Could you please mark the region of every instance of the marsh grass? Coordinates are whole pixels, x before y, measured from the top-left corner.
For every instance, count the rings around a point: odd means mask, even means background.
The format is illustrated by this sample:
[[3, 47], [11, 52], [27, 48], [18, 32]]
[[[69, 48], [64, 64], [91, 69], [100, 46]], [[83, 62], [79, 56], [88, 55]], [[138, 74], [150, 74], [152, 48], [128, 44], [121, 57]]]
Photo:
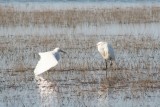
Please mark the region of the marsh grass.
[[14, 67], [13, 68], [14, 71], [17, 72], [25, 72], [26, 71], [25, 64], [24, 66], [23, 62], [19, 63], [16, 63]]
[[[10, 56], [12, 56], [17, 52], [22, 55], [15, 55], [17, 57], [21, 58], [22, 62], [27, 58], [26, 54], [30, 54], [33, 57], [39, 58], [37, 56], [33, 56], [39, 52], [42, 52], [52, 50], [56, 47], [60, 47], [65, 50], [70, 54], [70, 56], [62, 55], [63, 58], [64, 56], [64, 60], [62, 60], [62, 63], [68, 61], [74, 65], [75, 67], [71, 67], [77, 69], [76, 63], [79, 64], [81, 63], [82, 65], [78, 67], [79, 68], [86, 70], [90, 68], [90, 70], [97, 69], [99, 69], [98, 65], [99, 66], [102, 64], [103, 60], [98, 53], [96, 47], [92, 47], [96, 44], [96, 38], [91, 37], [91, 41], [89, 36], [84, 38], [80, 38], [72, 37], [74, 38], [69, 38], [66, 36], [61, 35], [60, 37], [54, 36], [43, 36], [45, 37], [35, 36], [26, 37], [18, 36], [13, 38], [4, 37], [0, 37], [4, 40], [7, 38], [7, 42], [2, 43], [2, 45], [0, 45], [4, 48], [1, 48], [4, 54], [14, 54]], [[158, 59], [159, 53], [159, 48], [160, 44], [159, 41], [148, 37], [141, 37], [137, 38], [132, 36], [126, 36], [118, 38], [120, 36], [114, 37], [115, 39], [104, 35], [105, 39], [110, 40], [115, 50], [116, 55], [117, 69], [159, 69], [159, 63], [157, 57]], [[92, 64], [89, 62], [95, 62], [94, 64], [92, 63]], [[15, 45], [13, 45], [15, 41], [16, 41]], [[83, 63], [82, 60], [86, 60]], [[75, 62], [71, 62], [74, 60], [75, 61]], [[78, 59], [76, 60], [73, 58]]]
[[84, 23], [88, 23], [88, 25], [93, 25], [91, 24], [97, 25], [101, 24], [114, 23], [144, 23], [155, 22], [159, 22], [160, 18], [160, 14], [159, 16], [160, 11], [160, 7], [152, 5], [154, 6], [150, 7], [146, 7], [148, 6], [140, 7], [130, 7], [120, 8], [116, 7], [97, 9], [86, 9], [82, 10], [78, 9], [56, 10], [47, 9], [39, 11], [18, 11], [13, 7], [5, 7], [1, 6], [0, 9], [0, 22], [1, 26], [10, 26], [20, 25], [27, 26], [31, 24], [34, 25], [46, 25], [44, 26], [53, 25], [59, 26], [74, 27], [80, 25]]
[[[0, 24], [2, 28], [10, 28], [20, 26], [20, 27], [29, 28], [29, 33], [23, 33], [23, 29], [18, 28], [17, 32], [12, 35], [8, 33], [2, 32], [4, 35], [0, 34], [0, 57], [1, 83], [0, 88], [3, 88], [2, 91], [12, 89], [18, 90], [19, 88], [18, 95], [21, 91], [24, 95], [23, 91], [32, 92], [27, 95], [33, 98], [26, 98], [22, 95], [16, 97], [21, 98], [24, 101], [31, 101], [36, 102], [37, 96], [35, 99], [35, 90], [37, 93], [37, 88], [39, 89], [41, 96], [44, 106], [49, 106], [52, 101], [49, 99], [55, 99], [54, 103], [56, 106], [56, 101], [62, 106], [67, 102], [75, 104], [75, 102], [80, 100], [89, 104], [97, 99], [98, 92], [101, 91], [102, 94], [106, 93], [108, 89], [112, 89], [109, 93], [113, 93], [117, 90], [123, 90], [119, 92], [125, 92], [124, 100], [135, 98], [139, 98], [149, 90], [160, 88], [159, 84], [160, 64], [160, 40], [159, 36], [155, 37], [151, 34], [142, 34], [137, 32], [132, 35], [132, 29], [130, 35], [126, 34], [122, 35], [118, 33], [110, 35], [107, 31], [103, 34], [93, 33], [82, 33], [76, 29], [82, 29], [81, 24], [86, 24], [84, 32], [93, 27], [88, 26], [97, 25], [96, 29], [108, 23], [126, 23], [138, 23], [138, 24], [142, 23], [159, 22], [160, 16], [159, 17], [160, 9], [157, 5], [150, 7], [134, 7], [118, 8], [114, 7], [110, 8], [95, 9], [77, 10], [79, 9], [57, 10], [27, 11], [18, 11], [13, 7], [0, 7]], [[38, 52], [52, 51], [55, 47], [59, 47], [66, 51], [68, 55], [62, 54], [62, 59], [57, 66], [47, 71], [49, 74], [49, 78], [46, 73], [42, 74], [43, 79], [36, 80], [36, 85], [34, 81], [35, 77], [34, 76], [34, 69], [40, 57], [39, 58]], [[110, 67], [107, 71], [109, 75], [106, 79], [105, 62], [97, 51], [96, 44], [100, 40], [102, 40], [111, 43], [115, 51], [116, 59], [116, 66]], [[49, 30], [39, 33], [36, 28], [49, 28], [49, 26], [54, 26], [53, 29], [57, 27], [60, 33], [61, 34], [57, 34]], [[66, 28], [73, 28], [70, 32], [63, 30]], [[52, 98], [54, 93], [54, 90], [57, 94], [56, 98]], [[125, 91], [129, 88], [129, 92]], [[15, 98], [11, 96], [7, 98]], [[79, 105], [86, 105], [85, 103]], [[115, 26], [111, 28], [117, 27]]]
[[[62, 35], [54, 35], [52, 36], [48, 35], [45, 36], [1, 36], [1, 43], [4, 48], [0, 51], [4, 53], [3, 54], [2, 60], [6, 60], [4, 62], [17, 72], [25, 72], [27, 68], [33, 70], [37, 63], [39, 59], [38, 52], [43, 52], [53, 50], [56, 46], [60, 47], [68, 53], [68, 55], [62, 55], [62, 59], [58, 65], [53, 69], [49, 70], [49, 72], [62, 71], [68, 71], [75, 70], [81, 71], [85, 76], [87, 72], [92, 71], [97, 72], [97, 70], [101, 70], [105, 75], [105, 66], [104, 61], [99, 54], [96, 47], [93, 47], [97, 42], [95, 35], [86, 36], [86, 38], [73, 36], [69, 39], [68, 36]], [[160, 49], [159, 48], [160, 44], [158, 39], [155, 39], [149, 36], [138, 36], [140, 37], [132, 36], [126, 36], [128, 35], [120, 36], [112, 36], [100, 35], [105, 40], [109, 40], [112, 44], [115, 50], [116, 60], [116, 68], [109, 67], [109, 71], [108, 83], [105, 79], [101, 81], [101, 85], [104, 85], [106, 87], [128, 87], [132, 82], [132, 87], [136, 87], [135, 85], [148, 88], [157, 86], [153, 85], [158, 83], [158, 77], [159, 63], [159, 53]], [[97, 80], [92, 79], [89, 83], [97, 83]], [[2, 68], [7, 68], [8, 67], [3, 66]]]

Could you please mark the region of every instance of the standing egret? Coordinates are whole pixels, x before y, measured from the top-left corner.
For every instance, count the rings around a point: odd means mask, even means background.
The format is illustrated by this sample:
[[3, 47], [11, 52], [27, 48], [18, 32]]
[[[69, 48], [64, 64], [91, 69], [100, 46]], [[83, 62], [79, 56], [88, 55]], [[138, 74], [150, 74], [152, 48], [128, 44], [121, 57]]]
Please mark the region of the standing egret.
[[111, 45], [106, 42], [98, 42], [97, 45], [98, 50], [102, 56], [105, 60], [106, 66], [106, 78], [107, 76], [107, 61], [110, 60], [110, 66], [112, 66], [112, 61], [114, 60], [115, 62], [115, 57], [113, 47], [112, 49], [112, 45]]
[[34, 69], [34, 74], [37, 75], [38, 75], [44, 72], [57, 65], [59, 60], [60, 60], [60, 53], [59, 52], [67, 53], [63, 51], [59, 48], [56, 48], [52, 51], [44, 52], [40, 52], [39, 55], [40, 55], [40, 59], [37, 65], [36, 66], [35, 71]]

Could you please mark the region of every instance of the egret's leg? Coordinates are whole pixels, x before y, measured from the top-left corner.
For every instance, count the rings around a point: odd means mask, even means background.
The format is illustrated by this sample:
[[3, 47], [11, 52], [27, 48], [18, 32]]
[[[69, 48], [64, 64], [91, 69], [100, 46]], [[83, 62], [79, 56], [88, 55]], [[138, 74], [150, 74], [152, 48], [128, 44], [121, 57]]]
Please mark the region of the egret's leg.
[[106, 79], [107, 77], [107, 60], [105, 60], [106, 66]]
[[112, 59], [110, 62], [110, 66], [114, 65], [113, 64]]
[[49, 78], [49, 71], [47, 71], [47, 75], [48, 77], [46, 78]]

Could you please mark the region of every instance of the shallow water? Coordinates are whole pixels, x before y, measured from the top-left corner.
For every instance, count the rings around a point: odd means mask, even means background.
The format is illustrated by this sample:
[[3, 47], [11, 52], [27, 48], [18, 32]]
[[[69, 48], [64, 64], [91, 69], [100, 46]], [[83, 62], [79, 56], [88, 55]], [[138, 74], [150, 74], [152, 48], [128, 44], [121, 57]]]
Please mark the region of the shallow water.
[[[159, 72], [160, 58], [159, 39], [156, 35], [150, 38], [143, 35], [135, 35], [131, 36], [121, 35], [122, 36], [115, 35], [111, 36], [104, 33], [102, 36], [93, 35], [91, 31], [88, 35], [80, 35], [78, 28], [71, 36], [64, 35], [64, 32], [51, 32], [51, 34], [43, 34], [48, 36], [38, 35], [38, 30], [34, 30], [23, 35], [17, 36], [23, 32], [16, 33], [12, 36], [7, 36], [7, 34], [0, 36], [1, 50], [2, 54], [0, 56], [1, 57], [0, 72], [1, 76], [0, 81], [1, 82], [0, 89], [0, 106], [7, 107], [19, 107], [23, 106], [28, 107], [32, 106], [35, 107], [76, 107], [74, 106], [83, 107], [89, 106], [98, 107], [125, 107], [123, 106], [132, 107], [158, 107], [160, 98], [159, 89]], [[49, 74], [45, 73], [39, 77], [35, 77], [33, 71], [39, 59], [38, 52], [51, 50], [58, 45], [63, 48], [70, 55], [62, 55], [62, 59], [57, 66], [49, 71]], [[101, 38], [111, 41], [115, 50], [117, 67], [116, 69], [111, 67], [107, 70], [109, 82], [106, 79], [105, 65], [103, 60], [95, 47], [90, 47], [97, 43], [97, 37], [100, 41]], [[133, 46], [139, 44], [139, 43], [143, 45], [139, 47]], [[32, 36], [34, 32], [37, 36]], [[40, 29], [46, 32], [45, 29]], [[120, 41], [125, 40], [125, 43]], [[10, 31], [5, 33], [12, 33]], [[65, 33], [69, 35], [67, 31]], [[137, 42], [133, 41], [137, 39]]]
[[4, 107], [21, 107], [23, 106], [28, 107], [32, 106], [33, 107], [75, 107], [75, 106], [80, 107], [92, 106], [93, 107], [125, 107], [123, 106], [132, 107], [158, 107], [160, 104], [159, 100], [160, 98], [160, 93], [159, 95], [160, 90], [156, 88], [148, 88], [138, 87], [140, 88], [133, 87], [129, 87], [124, 84], [118, 84], [114, 87], [107, 88], [109, 84], [102, 81], [105, 80], [105, 71], [101, 70], [97, 71], [58, 71], [50, 70], [49, 75], [45, 74], [38, 77], [34, 77], [33, 71], [27, 71], [23, 72], [5, 71], [0, 71], [3, 76], [0, 80], [1, 82], [0, 88], [1, 87], [0, 105]]
[[[55, 26], [49, 25], [45, 26], [41, 25], [37, 26], [29, 25], [31, 26], [16, 26], [0, 27], [0, 71], [0, 106], [5, 107], [59, 107], [126, 107], [160, 107], [160, 75], [159, 77], [160, 71], [160, 23], [124, 24], [114, 24], [116, 23], [108, 24], [93, 25], [83, 24], [74, 27], [62, 26]], [[35, 77], [33, 71], [39, 59], [38, 52], [50, 51], [56, 47], [59, 47], [65, 50], [69, 55], [63, 55], [58, 65], [42, 75]], [[113, 67], [109, 67], [107, 71], [108, 75], [106, 80], [106, 73], [104, 61], [98, 52], [96, 47], [96, 43], [103, 40], [111, 43], [115, 49], [116, 61]], [[47, 5], [50, 8], [62, 9], [63, 3], [53, 7], [49, 4], [43, 4], [35, 6], [31, 4], [23, 4], [19, 5], [19, 3], [12, 4], [18, 7], [22, 6], [22, 8], [34, 10], [39, 9], [43, 5], [45, 9]], [[79, 8], [83, 8], [82, 4], [78, 4]], [[94, 5], [87, 4], [93, 8]], [[65, 8], [71, 5], [65, 5]], [[9, 4], [2, 4], [5, 6]], [[98, 9], [99, 5], [96, 5]]]
[[[50, 26], [52, 25], [44, 26], [32, 26], [32, 25], [25, 27], [27, 26], [17, 26], [11, 27], [13, 26], [5, 27], [0, 27], [0, 36], [4, 36], [15, 35], [23, 36], [32, 35], [36, 36], [53, 35], [59, 35], [63, 34], [69, 36], [69, 35], [73, 35], [77, 36], [81, 35], [81, 37], [87, 36], [90, 35], [103, 35], [110, 36], [119, 35], [123, 35], [141, 36], [150, 36], [153, 38], [159, 38], [160, 32], [160, 23], [156, 23], [134, 24], [116, 24], [112, 23], [114, 24], [97, 25], [93, 25], [83, 24], [75, 27], [59, 26]], [[96, 38], [99, 39], [99, 37]]]
[[79, 9], [83, 10], [90, 9], [96, 9], [107, 8], [111, 8], [115, 7], [117, 8], [121, 7], [119, 8], [128, 7], [142, 7], [147, 6], [149, 8], [153, 6], [159, 6], [160, 4], [160, 2], [156, 0], [156, 1], [151, 0], [153, 1], [152, 2], [148, 1], [148, 2], [145, 0], [147, 2], [141, 2], [138, 0], [139, 2], [135, 1], [137, 2], [116, 2], [112, 1], [108, 2], [104, 1], [100, 2], [76, 2], [72, 1], [62, 2], [53, 2], [55, 1], [51, 2], [0, 2], [0, 6], [5, 7], [9, 7], [13, 8], [13, 6], [15, 10], [20, 11], [35, 11], [39, 10], [38, 11], [47, 9], [50, 10], [58, 10], [75, 9]]

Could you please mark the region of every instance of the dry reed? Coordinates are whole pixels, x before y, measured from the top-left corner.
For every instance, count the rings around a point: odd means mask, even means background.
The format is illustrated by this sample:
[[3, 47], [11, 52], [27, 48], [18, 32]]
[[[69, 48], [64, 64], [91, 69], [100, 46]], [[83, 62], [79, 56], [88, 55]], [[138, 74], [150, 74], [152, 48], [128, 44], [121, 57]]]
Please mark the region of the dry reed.
[[79, 24], [87, 23], [90, 24], [97, 24], [116, 23], [144, 23], [155, 22], [159, 22], [160, 18], [160, 14], [159, 16], [160, 11], [160, 7], [155, 6], [149, 7], [144, 7], [146, 6], [142, 7], [136, 7], [120, 8], [112, 7], [112, 8], [92, 9], [81, 10], [77, 9], [59, 10], [46, 10], [48, 9], [41, 11], [28, 11], [30, 12], [24, 11], [17, 11], [12, 7], [13, 8], [5, 7], [0, 7], [0, 22], [1, 26], [7, 26], [12, 25], [12, 26], [16, 25], [20, 25], [27, 26], [31, 24], [36, 25], [40, 25], [42, 24], [48, 26], [46, 25], [66, 26], [71, 26], [73, 27]]

